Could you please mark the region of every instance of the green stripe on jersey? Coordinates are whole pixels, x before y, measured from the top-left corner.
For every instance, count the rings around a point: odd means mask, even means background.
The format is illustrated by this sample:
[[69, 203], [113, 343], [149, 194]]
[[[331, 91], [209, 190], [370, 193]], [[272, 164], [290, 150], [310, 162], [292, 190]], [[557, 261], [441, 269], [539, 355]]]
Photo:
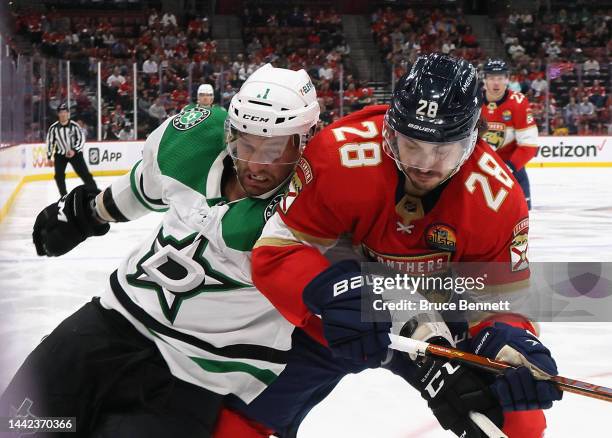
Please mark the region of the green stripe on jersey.
[[[223, 361], [206, 359], [199, 357], [190, 357], [196, 364], [206, 371], [213, 373], [240, 372], [247, 373], [263, 383], [267, 385], [271, 384], [278, 376], [273, 371], [259, 368], [243, 362], [233, 361]], [[154, 331], [148, 328], [147, 327], [148, 332], [153, 336], [168, 344], [168, 342], [161, 337]]]
[[189, 357], [203, 369], [208, 372], [214, 373], [218, 373], [241, 372], [249, 374], [263, 383], [269, 386], [278, 376], [273, 372], [266, 369], [261, 369], [246, 363], [234, 361], [221, 361], [206, 359], [198, 357]]
[[140, 192], [139, 184], [136, 180], [136, 171], [137, 167], [141, 165], [142, 161], [143, 160], [139, 160], [132, 168], [130, 174], [130, 181], [131, 189], [137, 199], [143, 206], [149, 210], [157, 212], [164, 212], [168, 211], [168, 208], [156, 208], [152, 207], [149, 203], [144, 200]]

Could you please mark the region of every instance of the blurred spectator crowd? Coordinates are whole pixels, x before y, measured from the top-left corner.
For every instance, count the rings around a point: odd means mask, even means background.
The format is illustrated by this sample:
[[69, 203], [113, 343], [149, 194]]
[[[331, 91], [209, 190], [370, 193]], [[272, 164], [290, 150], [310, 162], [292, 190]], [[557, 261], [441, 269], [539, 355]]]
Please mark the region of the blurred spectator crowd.
[[[600, 9], [596, 2], [583, 1], [557, 11], [548, 11], [544, 4], [538, 13], [512, 10], [500, 13], [494, 20], [506, 53], [506, 57], [512, 67], [509, 84], [510, 89], [524, 93], [528, 98], [542, 133], [561, 135], [607, 135], [612, 131], [610, 86], [611, 82], [610, 69], [612, 9]], [[436, 51], [458, 56], [468, 60], [481, 69], [486, 58], [470, 25], [466, 23], [462, 9], [458, 7], [433, 8], [387, 7], [375, 9], [371, 16], [371, 31], [387, 70], [396, 79], [405, 73], [420, 54]]]
[[[339, 117], [341, 104], [345, 113], [373, 102], [371, 90], [354, 79], [347, 59], [350, 49], [343, 36], [340, 16], [333, 9], [289, 7], [285, 10], [251, 7], [246, 3], [242, 14], [244, 54], [238, 54], [234, 59], [217, 54], [217, 43], [213, 38], [208, 17], [195, 16], [177, 17], [171, 13], [162, 13], [154, 9], [146, 11], [105, 11], [93, 17], [85, 11], [50, 11], [44, 14], [31, 10], [15, 15], [16, 31], [32, 42], [41, 61], [33, 73], [36, 91], [45, 94], [45, 99], [38, 97], [37, 102], [47, 102], [51, 113], [66, 96], [66, 72], [59, 60], [71, 60], [71, 108], [85, 126], [96, 126], [96, 90], [98, 62], [101, 66], [103, 139], [122, 139], [133, 135], [130, 124], [133, 119], [133, 90], [136, 82], [138, 101], [138, 138], [143, 138], [164, 119], [178, 112], [190, 101], [195, 101], [197, 87], [203, 83], [212, 83], [216, 90], [216, 102], [227, 107], [232, 97], [250, 74], [265, 63], [271, 62], [276, 66], [307, 70], [320, 91], [323, 123], [327, 124]], [[137, 81], [133, 76], [133, 63], [137, 64]], [[342, 99], [339, 92], [342, 85], [345, 92]]]
[[525, 93], [530, 101], [541, 131], [557, 135], [608, 135], [611, 130], [610, 63], [612, 15], [612, 9], [600, 9], [594, 1], [590, 8], [584, 4], [556, 10], [541, 10], [538, 15], [514, 10], [496, 18], [497, 27], [513, 69], [510, 79], [510, 88]]
[[[219, 54], [208, 17], [189, 13], [181, 17], [155, 10], [103, 10], [93, 15], [84, 9], [40, 12], [26, 9], [14, 15], [16, 33], [32, 43], [36, 63], [32, 70], [32, 105], [36, 114], [43, 103], [50, 114], [67, 97], [65, 60], [71, 60], [71, 108], [91, 139], [96, 136], [93, 129], [97, 124], [97, 77], [99, 64], [102, 86], [102, 109], [103, 139], [143, 138], [161, 122], [195, 100], [197, 87], [203, 83], [211, 83], [216, 91], [215, 102], [226, 107], [234, 94], [253, 71], [268, 62], [280, 67], [306, 69], [312, 78], [319, 97], [322, 125], [332, 122], [340, 116], [376, 102], [371, 87], [355, 78], [351, 57], [351, 49], [344, 36], [341, 15], [331, 6], [308, 7], [245, 1], [240, 15], [243, 52], [232, 58]], [[559, 134], [607, 134], [610, 129], [610, 84], [609, 55], [612, 45], [610, 31], [612, 11], [578, 6], [551, 12], [544, 10], [536, 14], [523, 11], [510, 11], [493, 18], [512, 67], [509, 87], [528, 96], [541, 129], [545, 132]], [[406, 72], [419, 54], [438, 51], [465, 58], [481, 67], [486, 57], [460, 7], [453, 6], [413, 8], [375, 7], [370, 20], [372, 36], [390, 76], [397, 78]], [[134, 86], [137, 92], [138, 133], [133, 133]], [[135, 62], [137, 78], [135, 82], [133, 67]], [[47, 127], [38, 126], [40, 133]]]
[[470, 25], [466, 24], [461, 8], [455, 7], [429, 9], [425, 8], [414, 9], [410, 8], [398, 10], [389, 6], [376, 9], [371, 16], [371, 28], [374, 39], [379, 48], [385, 64], [390, 73], [393, 68], [395, 78], [398, 78], [406, 72], [408, 68], [421, 53], [440, 52], [464, 58], [473, 62], [478, 62], [484, 56]]
[[224, 60], [217, 56], [208, 18], [197, 16], [185, 17], [181, 23], [173, 13], [162, 13], [154, 9], [147, 11], [106, 11], [93, 16], [84, 10], [72, 11], [29, 12], [15, 17], [17, 33], [25, 34], [33, 42], [40, 57], [46, 59], [44, 72], [42, 67], [33, 73], [37, 83], [45, 76], [45, 86], [41, 88], [52, 111], [66, 96], [66, 74], [58, 60], [71, 60], [71, 109], [90, 126], [96, 125], [96, 90], [98, 61], [101, 67], [103, 139], [123, 139], [130, 130], [130, 122], [133, 118], [133, 63], [137, 64], [138, 137], [142, 138], [168, 116], [174, 114], [195, 97], [195, 91], [200, 83], [214, 83]]
[[[277, 7], [265, 9], [255, 1], [252, 8], [247, 4], [242, 13], [243, 37], [246, 51], [249, 61], [255, 60], [255, 64], [270, 62], [279, 67], [294, 69], [305, 69], [311, 77], [317, 90], [321, 111], [321, 124], [327, 124], [339, 118], [341, 105], [344, 114], [373, 103], [372, 89], [354, 78], [350, 61], [350, 48], [344, 37], [341, 17], [333, 7], [304, 8], [296, 6], [284, 8]], [[238, 74], [240, 81], [244, 80], [252, 71], [241, 67]], [[239, 55], [239, 62], [244, 63], [243, 55]]]

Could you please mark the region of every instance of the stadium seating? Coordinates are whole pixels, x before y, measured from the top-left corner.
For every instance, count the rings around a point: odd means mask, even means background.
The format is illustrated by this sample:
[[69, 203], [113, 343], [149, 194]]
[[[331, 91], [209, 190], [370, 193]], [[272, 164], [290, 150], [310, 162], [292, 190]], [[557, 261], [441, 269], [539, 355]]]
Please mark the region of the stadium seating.
[[[13, 16], [16, 34], [31, 43], [34, 59], [46, 59], [33, 68], [32, 78], [43, 85], [33, 87], [39, 94], [33, 107], [45, 101], [51, 111], [66, 97], [65, 70], [59, 60], [71, 60], [71, 93], [77, 112], [85, 125], [96, 126], [97, 63], [101, 62], [104, 138], [111, 139], [123, 137], [133, 117], [133, 62], [138, 66], [138, 138], [143, 138], [162, 119], [178, 112], [188, 102], [195, 99], [195, 90], [200, 83], [213, 83], [217, 91], [217, 102], [225, 106], [251, 72], [266, 62], [293, 69], [305, 68], [312, 77], [319, 94], [323, 124], [330, 123], [341, 115], [375, 102], [372, 86], [356, 79], [351, 60], [351, 49], [344, 36], [341, 16], [330, 1], [300, 2], [243, 2], [240, 12], [242, 41], [245, 51], [232, 59], [218, 52], [217, 41], [213, 40], [210, 17], [188, 14], [179, 17], [153, 9], [138, 8], [136, 0], [115, 1], [97, 0], [97, 13], [69, 7], [70, 1], [50, 1], [47, 9], [24, 8]], [[511, 87], [528, 95], [541, 130], [574, 133], [606, 133], [610, 128], [610, 77], [608, 53], [612, 46], [610, 35], [610, 13], [598, 9], [594, 2], [586, 1], [579, 6], [567, 7], [568, 2], [555, 2], [561, 6], [536, 13], [503, 11], [493, 18], [512, 66]], [[373, 3], [371, 18], [372, 37], [388, 70], [396, 79], [406, 72], [418, 54], [437, 51], [464, 57], [480, 67], [486, 57], [460, 8], [451, 2], [408, 2], [406, 6]], [[39, 131], [44, 120], [33, 120]]]

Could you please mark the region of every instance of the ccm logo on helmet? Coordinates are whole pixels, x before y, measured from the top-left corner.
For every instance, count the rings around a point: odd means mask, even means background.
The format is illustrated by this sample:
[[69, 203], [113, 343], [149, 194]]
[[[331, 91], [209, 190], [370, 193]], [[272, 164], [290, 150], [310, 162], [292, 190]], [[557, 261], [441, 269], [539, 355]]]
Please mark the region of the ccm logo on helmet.
[[243, 119], [251, 120], [255, 122], [267, 122], [271, 119], [267, 118], [263, 118], [258, 116], [247, 114], [243, 114]]

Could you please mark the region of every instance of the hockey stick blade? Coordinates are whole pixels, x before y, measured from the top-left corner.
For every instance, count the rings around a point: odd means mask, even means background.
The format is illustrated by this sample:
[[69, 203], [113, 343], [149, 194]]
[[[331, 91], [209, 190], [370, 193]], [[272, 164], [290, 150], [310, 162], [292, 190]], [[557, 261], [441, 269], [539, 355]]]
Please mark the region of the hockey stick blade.
[[490, 438], [508, 438], [508, 436], [501, 431], [487, 416], [479, 412], [471, 411], [469, 415], [471, 420]]

